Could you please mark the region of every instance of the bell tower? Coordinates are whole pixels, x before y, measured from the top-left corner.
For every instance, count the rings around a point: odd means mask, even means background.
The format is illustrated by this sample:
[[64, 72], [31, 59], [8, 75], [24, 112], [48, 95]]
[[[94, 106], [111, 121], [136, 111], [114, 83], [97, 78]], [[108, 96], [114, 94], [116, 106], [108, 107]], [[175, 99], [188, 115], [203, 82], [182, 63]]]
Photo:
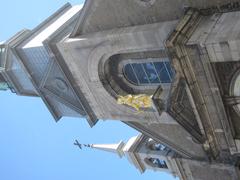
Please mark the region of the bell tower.
[[238, 179], [238, 174], [236, 174], [236, 168], [229, 164], [225, 164], [213, 162], [210, 163], [205, 161], [189, 159], [182, 156], [172, 150], [168, 147], [149, 138], [141, 134], [131, 138], [125, 143], [121, 141], [115, 144], [81, 144], [77, 141], [73, 144], [80, 148], [87, 147], [104, 151], [117, 154], [121, 158], [125, 156], [132, 165], [142, 173], [143, 173], [147, 170], [152, 170], [156, 172], [165, 172], [177, 177], [181, 180], [196, 180], [194, 179], [202, 180], [213, 179], [222, 180], [226, 180], [226, 173], [228, 173], [229, 179]]
[[[125, 144], [122, 140], [118, 143], [114, 144], [93, 144], [83, 145], [83, 146], [88, 147], [95, 149], [102, 150], [108, 152], [114, 153], [116, 154], [121, 158], [125, 156], [132, 165], [133, 165], [142, 173], [149, 169], [150, 170], [170, 173], [174, 176], [179, 176], [179, 172], [178, 168], [174, 159], [175, 158], [177, 157], [176, 153], [167, 147], [159, 143], [157, 143], [150, 138], [148, 138], [141, 134], [140, 135], [130, 138]], [[82, 148], [82, 145], [74, 143], [74, 145], [78, 145]]]

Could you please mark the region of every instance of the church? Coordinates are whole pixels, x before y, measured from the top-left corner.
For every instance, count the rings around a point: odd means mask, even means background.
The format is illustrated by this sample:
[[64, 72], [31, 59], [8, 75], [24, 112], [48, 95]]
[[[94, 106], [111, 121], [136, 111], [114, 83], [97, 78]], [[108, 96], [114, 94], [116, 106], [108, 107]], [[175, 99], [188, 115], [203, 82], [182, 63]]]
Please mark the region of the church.
[[138, 136], [132, 138], [126, 143], [122, 142], [110, 145], [89, 145], [90, 147], [114, 152], [121, 157], [125, 155], [134, 166], [141, 172], [149, 169], [168, 172], [178, 177], [182, 180], [240, 180], [240, 26], [240, 0], [234, 0], [90, 0], [86, 0], [83, 6], [78, 5], [72, 6], [68, 3], [31, 31], [26, 29], [20, 31], [8, 40], [0, 44], [0, 90], [10, 90], [18, 95], [27, 96], [36, 96], [41, 98], [56, 121], [60, 120], [62, 116], [85, 118], [91, 127], [101, 120], [110, 119], [122, 122], [142, 133]]

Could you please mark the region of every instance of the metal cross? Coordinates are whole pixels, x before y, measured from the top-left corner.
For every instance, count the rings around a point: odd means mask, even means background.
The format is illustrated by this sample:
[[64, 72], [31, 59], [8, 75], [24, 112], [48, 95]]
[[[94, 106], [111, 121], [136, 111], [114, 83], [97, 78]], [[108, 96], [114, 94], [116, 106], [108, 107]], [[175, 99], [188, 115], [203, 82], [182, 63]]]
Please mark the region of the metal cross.
[[74, 145], [78, 146], [81, 150], [82, 148], [82, 144], [79, 143], [78, 140], [75, 140]]

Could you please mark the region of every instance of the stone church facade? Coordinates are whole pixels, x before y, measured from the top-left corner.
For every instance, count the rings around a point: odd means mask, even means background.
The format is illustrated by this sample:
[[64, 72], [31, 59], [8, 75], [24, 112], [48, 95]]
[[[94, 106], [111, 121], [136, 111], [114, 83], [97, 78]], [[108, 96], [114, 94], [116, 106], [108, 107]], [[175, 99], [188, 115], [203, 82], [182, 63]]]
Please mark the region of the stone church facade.
[[[8, 89], [21, 96], [40, 96], [57, 122], [62, 116], [79, 117], [85, 117], [90, 126], [94, 126], [99, 119], [104, 120], [109, 119], [121, 121], [144, 134], [136, 140], [136, 148], [132, 148], [132, 153], [141, 159], [144, 155], [154, 152], [154, 158], [149, 161], [140, 161], [149, 167], [153, 161], [157, 162], [157, 154], [161, 157], [168, 157], [165, 151], [155, 152], [140, 148], [151, 141], [164, 146], [167, 150], [171, 150], [170, 160], [163, 163], [159, 169], [171, 166], [166, 164], [174, 161], [174, 174], [185, 180], [205, 180], [209, 179], [230, 180], [240, 179], [239, 170], [240, 135], [240, 74], [240, 55], [239, 51], [240, 27], [240, 1], [228, 0], [213, 0], [209, 1], [201, 0], [107, 0], [86, 0], [84, 6], [72, 6], [67, 4], [34, 29], [21, 31], [0, 46], [0, 89]], [[146, 94], [152, 97], [153, 107], [142, 109], [138, 112], [130, 106], [117, 104], [118, 97], [128, 95]], [[154, 169], [158, 167], [153, 163]]]

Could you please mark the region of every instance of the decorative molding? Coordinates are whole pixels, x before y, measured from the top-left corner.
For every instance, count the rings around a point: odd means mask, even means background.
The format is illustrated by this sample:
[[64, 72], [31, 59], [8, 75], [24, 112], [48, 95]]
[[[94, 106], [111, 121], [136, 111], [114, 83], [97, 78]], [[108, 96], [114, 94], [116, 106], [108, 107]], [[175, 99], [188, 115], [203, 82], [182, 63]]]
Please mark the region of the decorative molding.
[[[191, 36], [201, 19], [201, 17], [198, 11], [191, 9], [189, 9], [179, 23], [173, 32], [169, 37], [166, 42], [166, 46], [172, 59], [171, 60], [175, 67], [180, 68], [175, 71], [179, 72], [179, 76], [186, 78], [186, 80], [192, 93], [194, 94], [195, 103], [202, 105], [200, 107], [198, 104], [198, 110], [202, 111], [201, 116], [201, 120], [204, 121], [204, 130], [207, 131], [206, 134], [207, 138], [211, 148], [211, 154], [216, 158], [219, 154], [220, 149], [217, 144], [218, 144], [210, 121], [210, 117], [207, 110], [206, 104], [203, 97], [201, 90], [197, 82], [195, 73], [189, 62], [189, 58], [186, 49], [185, 44]], [[210, 150], [206, 149], [207, 153]], [[198, 98], [196, 102], [196, 97]]]
[[[230, 126], [225, 109], [223, 104], [221, 94], [217, 91], [219, 90], [216, 84], [216, 80], [213, 74], [213, 70], [211, 67], [208, 54], [207, 55], [206, 47], [197, 43], [189, 45], [187, 43], [189, 39], [193, 34], [200, 23], [202, 23], [203, 17], [199, 11], [194, 9], [189, 9], [179, 23], [166, 42], [166, 45], [172, 58], [172, 62], [175, 67], [179, 68], [178, 72], [184, 77], [192, 95], [194, 102], [204, 129], [207, 141], [202, 144], [208, 154], [209, 153], [210, 157], [225, 161], [230, 161], [230, 152], [236, 152], [236, 146], [234, 142], [232, 133], [230, 131]], [[220, 126], [223, 131], [222, 132], [216, 131]]]

